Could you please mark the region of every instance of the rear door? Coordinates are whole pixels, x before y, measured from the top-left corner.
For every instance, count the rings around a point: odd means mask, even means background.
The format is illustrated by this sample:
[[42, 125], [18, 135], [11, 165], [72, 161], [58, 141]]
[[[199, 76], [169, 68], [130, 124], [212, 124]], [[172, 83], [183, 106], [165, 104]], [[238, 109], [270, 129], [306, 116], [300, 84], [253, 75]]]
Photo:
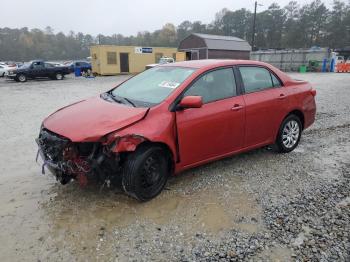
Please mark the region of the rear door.
[[264, 67], [258, 66], [240, 66], [239, 69], [244, 90], [244, 99], [246, 107], [246, 126], [244, 143], [246, 147], [254, 146], [271, 143], [275, 141], [275, 137], [282, 121], [288, 112], [289, 107], [288, 102], [288, 95], [280, 80], [271, 71]]
[[200, 108], [187, 109], [176, 112], [180, 160], [183, 166], [187, 166], [237, 150], [243, 146], [244, 132], [244, 101], [242, 96], [238, 95], [235, 78], [232, 68], [221, 68], [204, 74], [189, 87], [183, 96], [201, 96], [203, 100], [204, 105]]

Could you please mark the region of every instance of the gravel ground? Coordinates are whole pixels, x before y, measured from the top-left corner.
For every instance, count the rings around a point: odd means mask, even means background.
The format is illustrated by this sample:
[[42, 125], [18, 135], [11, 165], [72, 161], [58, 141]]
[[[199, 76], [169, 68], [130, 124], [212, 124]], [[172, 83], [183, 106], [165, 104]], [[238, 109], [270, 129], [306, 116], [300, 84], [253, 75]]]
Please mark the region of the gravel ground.
[[82, 190], [75, 182], [65, 186], [58, 185], [53, 177], [40, 175], [40, 168], [34, 161], [36, 151], [35, 138], [43, 118], [62, 106], [107, 90], [127, 77], [107, 77], [92, 79], [77, 79], [70, 77], [63, 81], [32, 81], [22, 84], [0, 79], [0, 227], [0, 261], [214, 261], [350, 261], [350, 74], [311, 74], [292, 74], [293, 77], [310, 81], [318, 91], [317, 99], [318, 109], [316, 124], [304, 132], [299, 148], [289, 154], [276, 154], [267, 148], [261, 149], [215, 162], [186, 172], [170, 180], [165, 191], [155, 200], [141, 204], [121, 194], [117, 188], [103, 189], [92, 186]]

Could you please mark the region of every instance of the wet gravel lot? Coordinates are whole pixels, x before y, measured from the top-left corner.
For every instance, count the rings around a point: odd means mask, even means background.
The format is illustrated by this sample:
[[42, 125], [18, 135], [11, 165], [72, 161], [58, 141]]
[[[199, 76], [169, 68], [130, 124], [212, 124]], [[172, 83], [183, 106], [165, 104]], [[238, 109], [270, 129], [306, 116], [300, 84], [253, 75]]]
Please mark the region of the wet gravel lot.
[[0, 244], [0, 261], [208, 261], [350, 261], [350, 74], [293, 74], [293, 77], [310, 81], [318, 91], [317, 100], [318, 110], [316, 123], [304, 133], [299, 147], [293, 153], [282, 155], [265, 148], [229, 158], [188, 171], [170, 180], [165, 191], [157, 198], [147, 203], [139, 203], [125, 196], [116, 188], [102, 188], [91, 186], [82, 190], [75, 182], [65, 186], [58, 185], [52, 176], [41, 174], [41, 168], [35, 162], [36, 146], [34, 141], [43, 118], [60, 107], [109, 89], [127, 76], [90, 79], [68, 77], [63, 81], [32, 81], [22, 84], [0, 79]]

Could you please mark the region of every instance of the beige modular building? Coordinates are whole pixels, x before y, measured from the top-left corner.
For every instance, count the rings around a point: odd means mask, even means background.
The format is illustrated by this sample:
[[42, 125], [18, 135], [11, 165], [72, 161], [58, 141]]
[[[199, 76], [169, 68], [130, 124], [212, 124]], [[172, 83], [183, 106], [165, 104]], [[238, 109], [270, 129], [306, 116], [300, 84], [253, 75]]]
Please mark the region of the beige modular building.
[[178, 61], [184, 59], [184, 55], [178, 52], [177, 48], [149, 47], [122, 46], [110, 45], [96, 45], [91, 47], [90, 51], [91, 55], [92, 71], [99, 75], [114, 75], [126, 73], [138, 73], [145, 70], [146, 65], [151, 64], [158, 63], [160, 58], [164, 56], [173, 58]]

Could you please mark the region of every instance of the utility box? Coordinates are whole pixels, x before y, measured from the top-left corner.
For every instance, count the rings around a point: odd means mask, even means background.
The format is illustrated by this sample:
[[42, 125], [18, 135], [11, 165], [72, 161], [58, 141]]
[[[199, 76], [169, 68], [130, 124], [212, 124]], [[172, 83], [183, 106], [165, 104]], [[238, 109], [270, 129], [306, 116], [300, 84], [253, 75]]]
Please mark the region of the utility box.
[[171, 57], [176, 60], [178, 51], [177, 48], [155, 47], [120, 46], [112, 45], [95, 45], [90, 48], [92, 69], [94, 74], [103, 75], [134, 74], [139, 73], [145, 70], [146, 65], [158, 63], [161, 57]]

